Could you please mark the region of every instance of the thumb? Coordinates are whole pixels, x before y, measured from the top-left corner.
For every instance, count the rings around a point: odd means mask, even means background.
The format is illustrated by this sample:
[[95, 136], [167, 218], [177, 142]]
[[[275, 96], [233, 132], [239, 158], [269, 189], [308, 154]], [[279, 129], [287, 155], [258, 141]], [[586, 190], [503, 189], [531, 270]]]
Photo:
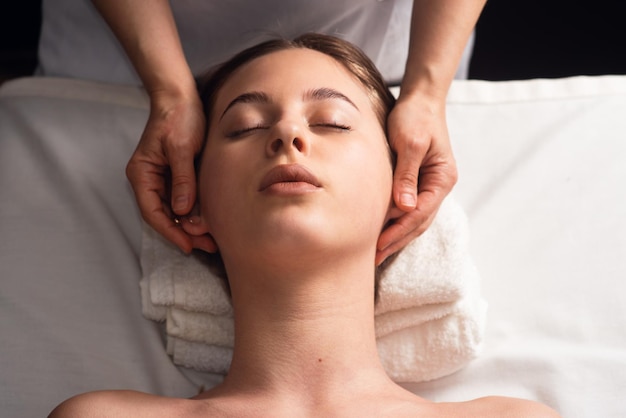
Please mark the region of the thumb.
[[396, 206], [400, 209], [406, 212], [410, 211], [416, 208], [417, 202], [417, 197], [419, 173], [420, 166], [426, 150], [422, 151], [417, 143], [413, 143], [397, 150], [397, 161], [394, 174], [393, 187], [393, 195]]
[[178, 215], [185, 215], [191, 211], [195, 202], [196, 196], [196, 176], [194, 164], [194, 154], [192, 150], [187, 150], [179, 148], [175, 153], [170, 154], [170, 165], [172, 176], [172, 180], [171, 205], [174, 212]]

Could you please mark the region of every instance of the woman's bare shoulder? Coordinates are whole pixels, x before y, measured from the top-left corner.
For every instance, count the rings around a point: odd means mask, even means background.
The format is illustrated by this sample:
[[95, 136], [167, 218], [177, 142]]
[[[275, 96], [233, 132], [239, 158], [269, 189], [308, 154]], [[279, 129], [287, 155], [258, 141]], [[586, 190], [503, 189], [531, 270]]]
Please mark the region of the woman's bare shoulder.
[[51, 412], [48, 418], [98, 418], [121, 417], [134, 417], [138, 418], [149, 417], [153, 418], [164, 417], [193, 416], [203, 404], [193, 401], [180, 398], [173, 398], [158, 396], [136, 391], [97, 391], [87, 393], [70, 398], [59, 405]]
[[[506, 418], [560, 418], [562, 417], [553, 409], [543, 404], [533, 401], [521, 399], [497, 396], [489, 396], [465, 402], [445, 404], [448, 408], [457, 409], [459, 412], [464, 411], [459, 416], [489, 418], [489, 417]], [[458, 416], [453, 413], [452, 416]]]

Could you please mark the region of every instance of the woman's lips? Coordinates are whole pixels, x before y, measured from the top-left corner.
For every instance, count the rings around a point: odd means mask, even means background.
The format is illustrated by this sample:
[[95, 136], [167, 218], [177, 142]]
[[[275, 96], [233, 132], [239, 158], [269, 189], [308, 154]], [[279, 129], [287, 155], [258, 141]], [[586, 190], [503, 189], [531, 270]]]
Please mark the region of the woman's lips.
[[271, 169], [262, 179], [259, 189], [262, 192], [266, 191], [281, 194], [298, 194], [312, 191], [322, 186], [319, 180], [305, 167], [298, 164], [287, 164], [277, 166]]

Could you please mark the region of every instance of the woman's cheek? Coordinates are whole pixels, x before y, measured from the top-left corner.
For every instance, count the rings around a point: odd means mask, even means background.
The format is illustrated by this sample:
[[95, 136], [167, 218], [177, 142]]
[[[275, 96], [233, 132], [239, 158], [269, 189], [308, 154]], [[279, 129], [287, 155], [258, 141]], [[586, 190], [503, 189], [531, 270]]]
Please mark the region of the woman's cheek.
[[202, 182], [200, 192], [202, 215], [209, 223], [212, 226], [218, 223], [221, 216], [220, 212], [229, 198], [227, 195], [229, 189], [228, 184], [231, 175], [221, 153], [216, 152], [215, 148], [207, 147], [201, 169], [201, 176]]
[[351, 163], [346, 163], [344, 174], [345, 178], [350, 180], [346, 187], [349, 191], [349, 199], [352, 203], [354, 212], [368, 214], [371, 220], [380, 218], [380, 222], [383, 223], [388, 211], [391, 194], [393, 175], [391, 164], [384, 148], [370, 146], [363, 148], [360, 153], [352, 152]]
[[386, 143], [383, 137], [377, 146], [374, 155], [376, 156], [372, 161], [372, 175], [370, 188], [373, 193], [372, 199], [379, 205], [377, 209], [381, 211], [383, 218], [387, 216], [392, 198], [393, 170], [392, 163]]

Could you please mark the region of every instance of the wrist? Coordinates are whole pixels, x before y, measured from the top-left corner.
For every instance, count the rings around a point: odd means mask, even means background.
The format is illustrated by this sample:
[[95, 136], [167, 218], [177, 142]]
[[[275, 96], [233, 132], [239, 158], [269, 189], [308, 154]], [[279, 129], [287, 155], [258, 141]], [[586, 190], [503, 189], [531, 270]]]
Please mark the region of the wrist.
[[178, 88], [165, 88], [152, 91], [149, 95], [150, 101], [150, 108], [151, 115], [164, 120], [168, 119], [177, 115], [193, 112], [197, 110], [201, 111], [202, 105], [198, 94], [195, 88], [193, 90]]
[[445, 113], [447, 90], [442, 91], [429, 85], [421, 85], [419, 86], [413, 86], [409, 89], [405, 89], [401, 87], [400, 93], [396, 102], [396, 106], [407, 106], [415, 111], [425, 112], [434, 115], [440, 115]]
[[414, 99], [436, 103], [445, 103], [453, 76], [448, 76], [445, 71], [441, 71], [436, 68], [424, 68], [418, 70], [414, 68], [412, 70], [408, 69], [400, 86], [399, 101]]
[[170, 103], [199, 101], [199, 98], [195, 81], [192, 77], [191, 80], [185, 81], [179, 80], [174, 83], [160, 83], [149, 88], [146, 87], [151, 103], [155, 104], [162, 103], [160, 104]]
[[190, 72], [187, 74], [173, 74], [167, 77], [163, 76], [158, 80], [152, 80], [148, 83], [144, 82], [144, 86], [151, 100], [161, 98], [169, 98], [174, 99], [178, 98], [182, 99], [197, 96], [197, 88], [195, 80]]

